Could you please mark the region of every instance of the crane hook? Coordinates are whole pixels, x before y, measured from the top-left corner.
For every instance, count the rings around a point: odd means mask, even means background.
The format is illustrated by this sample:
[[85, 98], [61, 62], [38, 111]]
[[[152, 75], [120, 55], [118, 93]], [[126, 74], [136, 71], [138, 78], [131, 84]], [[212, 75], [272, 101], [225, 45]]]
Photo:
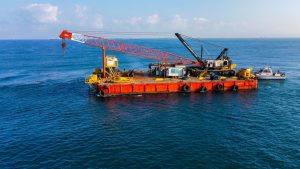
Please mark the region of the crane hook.
[[61, 45], [64, 50], [66, 48], [66, 44], [65, 39], [62, 39], [62, 41]]

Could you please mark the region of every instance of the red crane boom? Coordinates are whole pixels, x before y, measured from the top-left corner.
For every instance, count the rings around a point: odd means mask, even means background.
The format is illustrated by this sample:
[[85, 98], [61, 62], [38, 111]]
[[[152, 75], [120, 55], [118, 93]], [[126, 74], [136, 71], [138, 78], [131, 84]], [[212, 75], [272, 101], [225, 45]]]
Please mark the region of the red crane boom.
[[[111, 40], [100, 37], [99, 37], [77, 33], [73, 33], [69, 31], [65, 30], [63, 30], [60, 35], [59, 37], [63, 39], [66, 39], [82, 43], [91, 46], [98, 47], [104, 49], [120, 52], [137, 56], [140, 56], [146, 58], [150, 58], [156, 60], [162, 61], [164, 63], [187, 64], [197, 64], [197, 62], [191, 59], [168, 52], [163, 51], [136, 45], [131, 44], [117, 41], [115, 40]], [[65, 43], [63, 43], [62, 46], [65, 47]]]

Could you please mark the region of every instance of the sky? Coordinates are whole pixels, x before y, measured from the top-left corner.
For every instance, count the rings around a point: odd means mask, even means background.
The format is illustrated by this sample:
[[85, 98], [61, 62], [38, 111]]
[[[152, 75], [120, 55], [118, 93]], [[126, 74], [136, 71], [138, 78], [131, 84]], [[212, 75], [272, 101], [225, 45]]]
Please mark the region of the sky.
[[4, 3], [0, 6], [0, 39], [56, 39], [63, 29], [74, 31], [133, 32], [157, 32], [172, 33], [179, 32], [183, 34], [196, 37], [211, 38], [263, 38], [300, 37], [300, 0], [93, 0], [30, 0], [11, 0]]

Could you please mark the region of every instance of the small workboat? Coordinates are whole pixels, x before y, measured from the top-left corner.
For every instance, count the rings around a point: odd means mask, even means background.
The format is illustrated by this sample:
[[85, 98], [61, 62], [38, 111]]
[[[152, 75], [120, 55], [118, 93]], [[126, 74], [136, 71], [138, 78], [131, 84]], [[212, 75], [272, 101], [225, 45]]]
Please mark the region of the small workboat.
[[286, 78], [286, 77], [285, 73], [281, 72], [278, 70], [277, 72], [273, 72], [272, 68], [270, 67], [264, 67], [266, 68], [259, 70], [261, 71], [256, 72], [255, 75], [256, 76], [258, 80], [285, 80]]

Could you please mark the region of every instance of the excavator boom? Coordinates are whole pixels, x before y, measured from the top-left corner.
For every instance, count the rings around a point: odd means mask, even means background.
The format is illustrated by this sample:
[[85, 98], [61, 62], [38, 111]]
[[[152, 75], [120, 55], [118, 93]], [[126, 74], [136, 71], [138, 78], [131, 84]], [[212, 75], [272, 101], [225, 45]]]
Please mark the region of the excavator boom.
[[198, 62], [202, 62], [202, 59], [198, 56], [187, 42], [182, 38], [181, 34], [177, 33], [175, 33], [175, 35], [180, 41], [189, 51], [195, 58]]

